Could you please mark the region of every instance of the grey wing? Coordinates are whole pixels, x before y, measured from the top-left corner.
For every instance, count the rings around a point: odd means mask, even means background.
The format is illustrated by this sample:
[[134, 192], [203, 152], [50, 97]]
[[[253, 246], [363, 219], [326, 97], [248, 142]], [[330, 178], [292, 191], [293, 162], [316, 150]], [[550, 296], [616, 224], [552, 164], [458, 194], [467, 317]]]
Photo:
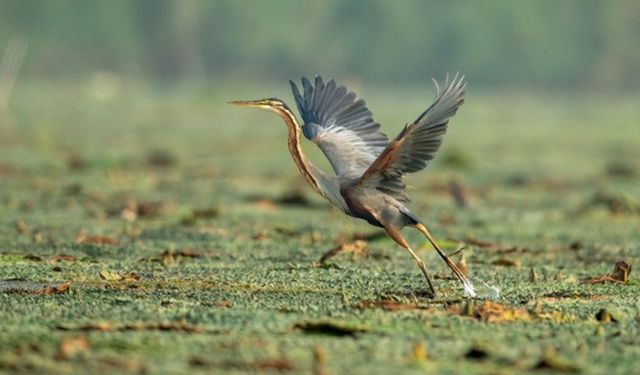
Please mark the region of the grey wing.
[[391, 195], [401, 202], [409, 202], [403, 179], [403, 174], [416, 172], [425, 168], [434, 157], [442, 143], [442, 138], [446, 131], [449, 120], [455, 115], [459, 107], [463, 104], [466, 84], [463, 77], [456, 74], [450, 82], [447, 74], [442, 90], [436, 81], [436, 98], [433, 104], [426, 110], [411, 124], [405, 127], [361, 177], [357, 184], [370, 186]]
[[358, 179], [389, 144], [388, 136], [379, 131], [380, 125], [373, 120], [371, 111], [367, 108], [364, 100], [360, 99], [356, 100], [355, 93], [348, 91], [343, 85], [337, 85], [333, 78], [325, 84], [320, 76], [316, 76], [314, 84], [304, 77], [302, 79], [303, 95], [294, 82], [290, 82], [296, 102], [304, 123], [302, 130], [304, 135], [318, 145], [329, 161], [336, 174], [341, 177]]

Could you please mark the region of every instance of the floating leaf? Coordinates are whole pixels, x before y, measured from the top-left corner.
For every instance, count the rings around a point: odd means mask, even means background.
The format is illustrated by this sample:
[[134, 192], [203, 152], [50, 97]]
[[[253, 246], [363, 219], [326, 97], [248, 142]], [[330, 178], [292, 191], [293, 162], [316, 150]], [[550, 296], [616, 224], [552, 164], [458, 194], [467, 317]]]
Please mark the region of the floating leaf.
[[293, 190], [284, 193], [276, 202], [284, 205], [288, 205], [308, 207], [312, 205], [310, 201], [302, 190]]
[[594, 284], [610, 282], [615, 283], [628, 283], [630, 273], [632, 269], [631, 265], [625, 261], [620, 261], [615, 264], [614, 269], [612, 273], [593, 277], [583, 280], [584, 283], [590, 284]]
[[304, 331], [305, 333], [329, 335], [334, 336], [355, 336], [355, 334], [370, 331], [367, 327], [351, 324], [341, 322], [329, 321], [319, 321], [315, 322], [307, 322], [295, 324], [293, 329], [298, 329]]
[[461, 255], [458, 262], [456, 262], [456, 265], [463, 275], [468, 277], [469, 275], [469, 271], [465, 256], [463, 255], [465, 254], [461, 254]]
[[531, 369], [538, 370], [542, 370], [549, 369], [554, 370], [558, 372], [562, 372], [571, 373], [580, 372], [580, 368], [578, 366], [559, 356], [556, 353], [553, 349], [546, 349], [543, 353], [541, 360]]
[[479, 320], [486, 322], [503, 322], [526, 321], [531, 321], [531, 315], [524, 309], [513, 308], [491, 301], [485, 301], [477, 307], [474, 303], [467, 306], [466, 307], [459, 305], [453, 308], [453, 312], [459, 315], [468, 316], [470, 315]]
[[130, 200], [120, 206], [109, 209], [108, 212], [111, 216], [118, 216], [127, 221], [134, 221], [139, 218], [147, 218], [156, 217], [163, 213], [167, 209], [168, 203], [164, 202], [158, 202], [142, 201]]
[[109, 245], [117, 245], [118, 243], [117, 241], [109, 237], [103, 236], [89, 236], [81, 232], [76, 238], [76, 242], [79, 244], [86, 244]]
[[141, 276], [138, 273], [132, 272], [121, 274], [114, 272], [105, 270], [101, 270], [99, 273], [101, 279], [108, 281], [120, 281], [131, 282], [140, 280]]
[[513, 260], [506, 258], [501, 258], [494, 260], [492, 263], [493, 265], [509, 267], [519, 267], [520, 265], [520, 261], [518, 260]]
[[608, 310], [604, 309], [600, 309], [596, 314], [596, 319], [601, 322], [606, 323], [617, 322], [617, 319], [614, 318]]
[[187, 333], [218, 333], [221, 331], [208, 329], [203, 327], [189, 324], [183, 321], [173, 321], [169, 322], [138, 322], [118, 325], [107, 322], [101, 322], [78, 325], [59, 324], [56, 328], [65, 331], [97, 331], [101, 332], [116, 331], [179, 331]]
[[270, 211], [277, 210], [278, 206], [275, 202], [269, 199], [263, 198], [256, 198], [251, 200], [252, 204], [258, 208]]
[[211, 219], [220, 216], [220, 209], [216, 207], [211, 207], [209, 208], [197, 209], [193, 209], [190, 214], [184, 217], [181, 222], [183, 225], [190, 226], [194, 225], [201, 219]]
[[73, 262], [77, 260], [78, 259], [74, 256], [73, 255], [59, 254], [60, 255], [55, 255], [48, 259], [52, 262], [57, 262], [64, 261]]
[[487, 351], [483, 348], [477, 346], [473, 346], [465, 353], [464, 357], [467, 359], [477, 361], [483, 361], [487, 359], [488, 359], [489, 355]]
[[0, 293], [9, 293], [43, 295], [62, 293], [67, 292], [71, 282], [53, 282], [49, 283], [45, 282], [36, 282], [21, 278], [16, 278], [14, 279], [9, 279], [0, 281]]
[[197, 356], [190, 359], [189, 363], [192, 367], [209, 368], [219, 368], [227, 370], [237, 370], [255, 373], [260, 373], [268, 371], [284, 372], [293, 371], [295, 368], [293, 364], [285, 357], [279, 358], [258, 360], [253, 362], [245, 362], [232, 360], [219, 362]]

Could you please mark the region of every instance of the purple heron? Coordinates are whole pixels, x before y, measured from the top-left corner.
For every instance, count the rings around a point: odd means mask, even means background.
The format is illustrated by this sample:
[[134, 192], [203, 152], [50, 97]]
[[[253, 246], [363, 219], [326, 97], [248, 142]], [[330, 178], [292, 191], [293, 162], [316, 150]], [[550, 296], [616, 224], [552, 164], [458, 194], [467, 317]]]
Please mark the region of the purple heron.
[[[356, 94], [332, 79], [325, 83], [320, 76], [316, 76], [314, 84], [302, 77], [302, 94], [294, 82], [290, 82], [297, 106], [303, 121], [302, 126], [290, 108], [280, 99], [272, 98], [250, 101], [234, 101], [230, 104], [269, 110], [280, 116], [288, 128], [288, 147], [297, 168], [312, 188], [347, 215], [365, 220], [370, 224], [384, 229], [388, 235], [411, 255], [424, 275], [433, 296], [436, 292], [424, 262], [412, 249], [401, 233], [401, 229], [408, 226], [416, 229], [422, 233], [464, 286], [465, 294], [472, 297], [476, 295], [473, 285], [438, 245], [421, 219], [407, 207], [409, 201], [403, 176], [424, 169], [434, 157], [440, 146], [449, 121], [455, 114], [464, 101], [465, 85], [464, 77], [457, 74], [450, 81], [447, 75], [441, 88], [435, 80], [436, 96], [434, 101], [413, 123], [406, 125], [397, 137], [390, 141], [374, 120], [364, 100], [356, 98]], [[324, 152], [336, 175], [330, 175], [315, 167], [304, 155], [300, 144], [301, 134], [316, 144]]]

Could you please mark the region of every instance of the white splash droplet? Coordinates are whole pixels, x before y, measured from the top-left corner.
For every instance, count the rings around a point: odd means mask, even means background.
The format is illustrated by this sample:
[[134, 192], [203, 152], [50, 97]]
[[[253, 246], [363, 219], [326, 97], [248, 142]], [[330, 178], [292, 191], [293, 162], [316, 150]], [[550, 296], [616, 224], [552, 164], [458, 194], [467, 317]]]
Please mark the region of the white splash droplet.
[[464, 291], [465, 297], [471, 298], [475, 298], [477, 295], [475, 288], [471, 282], [467, 280], [466, 279], [463, 283], [464, 287]]
[[490, 285], [483, 280], [480, 280], [484, 285], [487, 289], [487, 297], [490, 298], [496, 299], [500, 298], [500, 295], [501, 291], [499, 287]]

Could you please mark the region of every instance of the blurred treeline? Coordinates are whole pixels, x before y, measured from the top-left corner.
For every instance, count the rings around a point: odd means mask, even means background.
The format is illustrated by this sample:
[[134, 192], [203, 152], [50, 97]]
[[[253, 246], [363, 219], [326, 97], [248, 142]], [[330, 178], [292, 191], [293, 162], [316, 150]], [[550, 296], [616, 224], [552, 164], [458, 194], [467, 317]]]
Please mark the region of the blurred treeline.
[[157, 81], [258, 79], [281, 79], [319, 72], [335, 76], [350, 76], [377, 83], [409, 83], [448, 71], [461, 70], [474, 79], [474, 84], [488, 86], [592, 87], [633, 88], [640, 84], [640, 0], [542, 0], [532, 1], [486, 0], [447, 1], [331, 0], [318, 1], [168, 0], [0, 0], [0, 52], [12, 37], [18, 36], [29, 41], [29, 52], [22, 75], [38, 79], [76, 79], [97, 71], [106, 71], [136, 78]]

